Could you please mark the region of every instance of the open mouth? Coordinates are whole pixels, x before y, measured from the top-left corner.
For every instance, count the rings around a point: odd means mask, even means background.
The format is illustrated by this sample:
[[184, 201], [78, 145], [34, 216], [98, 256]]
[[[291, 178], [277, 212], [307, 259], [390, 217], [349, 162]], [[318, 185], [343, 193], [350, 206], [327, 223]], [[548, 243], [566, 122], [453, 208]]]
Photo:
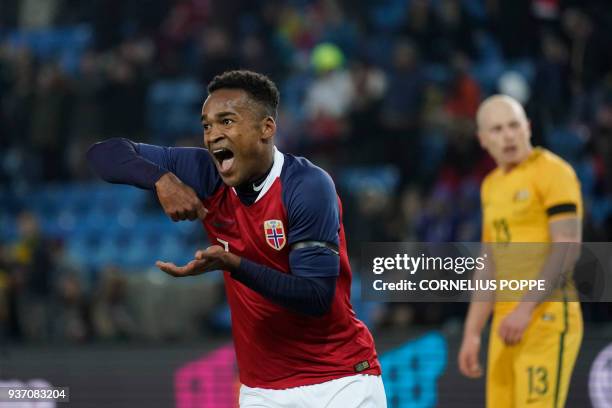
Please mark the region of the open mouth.
[[220, 172], [224, 173], [230, 170], [234, 161], [234, 153], [230, 150], [226, 148], [220, 148], [212, 151], [213, 156], [219, 164]]
[[517, 147], [515, 146], [508, 146], [503, 149], [504, 154], [505, 153], [508, 154], [512, 154], [516, 152], [517, 151]]

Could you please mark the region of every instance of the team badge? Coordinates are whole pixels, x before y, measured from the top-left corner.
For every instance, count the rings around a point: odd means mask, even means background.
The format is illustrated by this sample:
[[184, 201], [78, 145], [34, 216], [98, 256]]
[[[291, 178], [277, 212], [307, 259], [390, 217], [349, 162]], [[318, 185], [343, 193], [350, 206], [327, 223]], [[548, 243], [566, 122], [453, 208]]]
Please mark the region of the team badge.
[[264, 223], [264, 233], [266, 238], [266, 242], [273, 248], [277, 250], [281, 250], [285, 245], [286, 241], [286, 237], [282, 221], [278, 220], [266, 220]]
[[530, 195], [529, 190], [525, 189], [521, 190], [518, 190], [515, 194], [513, 198], [514, 202], [520, 202], [528, 200]]

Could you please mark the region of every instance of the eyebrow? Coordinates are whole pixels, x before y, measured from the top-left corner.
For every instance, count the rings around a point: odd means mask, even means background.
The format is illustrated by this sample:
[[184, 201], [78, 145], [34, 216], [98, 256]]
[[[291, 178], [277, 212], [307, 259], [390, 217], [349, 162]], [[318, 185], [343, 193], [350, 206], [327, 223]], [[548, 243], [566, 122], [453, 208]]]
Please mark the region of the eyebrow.
[[520, 124], [520, 120], [516, 119], [512, 119], [506, 122], [498, 122], [494, 124], [489, 126], [489, 130], [490, 129], [500, 128], [506, 125], [510, 126], [511, 125]]
[[[228, 116], [236, 116], [238, 115], [234, 112], [224, 111], [219, 113], [215, 116], [217, 119], [221, 119]], [[205, 119], [205, 115], [202, 114], [201, 117], [201, 122], [204, 122]]]

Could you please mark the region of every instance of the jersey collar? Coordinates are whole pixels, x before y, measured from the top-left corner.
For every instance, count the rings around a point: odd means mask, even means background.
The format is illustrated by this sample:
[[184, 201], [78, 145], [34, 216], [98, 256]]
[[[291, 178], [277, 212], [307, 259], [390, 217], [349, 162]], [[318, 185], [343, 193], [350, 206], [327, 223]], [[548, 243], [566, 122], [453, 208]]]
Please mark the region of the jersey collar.
[[[284, 154], [281, 152], [274, 146], [274, 159], [272, 167], [270, 171], [265, 179], [260, 185], [260, 190], [258, 195], [254, 202], [258, 201], [265, 195], [272, 185], [276, 179], [276, 178], [280, 176], [283, 167], [284, 161]], [[234, 187], [232, 187], [232, 191], [237, 195], [237, 193]]]

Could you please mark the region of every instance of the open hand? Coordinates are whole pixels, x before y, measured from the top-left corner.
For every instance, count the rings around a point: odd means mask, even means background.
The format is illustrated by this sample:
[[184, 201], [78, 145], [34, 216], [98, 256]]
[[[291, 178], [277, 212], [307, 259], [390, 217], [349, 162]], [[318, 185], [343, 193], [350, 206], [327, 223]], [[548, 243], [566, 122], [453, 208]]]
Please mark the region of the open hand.
[[195, 192], [192, 188], [185, 184], [172, 173], [168, 172], [161, 177], [155, 184], [155, 187], [159, 201], [163, 208], [165, 213], [174, 221], [187, 220], [204, 219], [208, 212]]
[[173, 276], [178, 277], [197, 275], [211, 271], [218, 270], [226, 270], [231, 271], [239, 267], [240, 261], [239, 257], [224, 250], [221, 246], [213, 245], [204, 250], [197, 250], [194, 256], [195, 259], [183, 266], [178, 266], [170, 262], [157, 261], [156, 266], [163, 271]]
[[176, 277], [180, 277], [198, 275], [218, 268], [208, 269], [205, 261], [193, 260], [183, 266], [178, 266], [171, 262], [156, 261], [156, 266], [161, 270], [167, 273], [172, 276]]

